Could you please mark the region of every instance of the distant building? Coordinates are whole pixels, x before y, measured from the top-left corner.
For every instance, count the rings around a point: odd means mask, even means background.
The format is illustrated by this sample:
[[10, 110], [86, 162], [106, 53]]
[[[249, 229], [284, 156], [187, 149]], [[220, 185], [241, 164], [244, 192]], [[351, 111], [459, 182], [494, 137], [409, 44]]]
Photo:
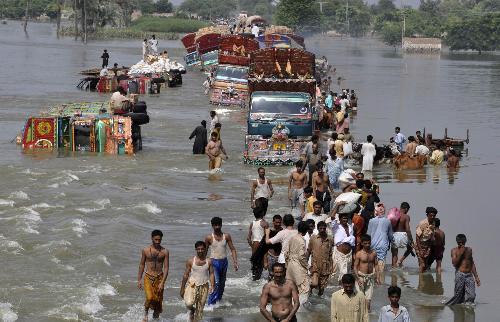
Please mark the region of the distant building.
[[442, 45], [441, 44], [441, 39], [437, 38], [417, 38], [403, 37], [402, 48], [404, 52], [419, 53], [440, 53]]

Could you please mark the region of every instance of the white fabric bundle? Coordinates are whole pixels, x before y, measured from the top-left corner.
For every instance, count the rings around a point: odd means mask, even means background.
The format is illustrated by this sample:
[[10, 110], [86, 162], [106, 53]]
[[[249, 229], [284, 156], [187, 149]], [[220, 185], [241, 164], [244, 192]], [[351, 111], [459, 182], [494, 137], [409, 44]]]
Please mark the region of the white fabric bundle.
[[155, 73], [161, 73], [168, 72], [171, 70], [177, 70], [181, 71], [185, 70], [183, 65], [175, 61], [159, 56], [153, 63], [149, 64], [143, 60], [140, 61], [136, 64], [130, 67], [128, 74], [132, 76], [142, 75], [146, 74]]

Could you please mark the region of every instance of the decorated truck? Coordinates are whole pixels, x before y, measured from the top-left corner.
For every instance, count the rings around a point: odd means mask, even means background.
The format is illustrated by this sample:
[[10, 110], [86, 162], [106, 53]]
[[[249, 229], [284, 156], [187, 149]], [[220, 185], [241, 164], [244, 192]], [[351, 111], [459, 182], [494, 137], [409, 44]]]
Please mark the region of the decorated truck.
[[244, 106], [248, 96], [248, 68], [250, 61], [250, 54], [259, 49], [259, 45], [257, 41], [247, 36], [241, 35], [229, 35], [222, 37], [218, 57], [218, 64], [214, 72], [209, 95], [211, 104], [220, 105], [235, 105]]
[[149, 123], [146, 104], [142, 102], [135, 103], [130, 111], [124, 111], [119, 115], [113, 115], [108, 113], [110, 109], [109, 102], [83, 102], [53, 106], [37, 115], [28, 117], [21, 133], [18, 137], [17, 143], [21, 145], [24, 151], [56, 150], [96, 152], [110, 154], [131, 154], [142, 149], [141, 125]]
[[303, 149], [313, 134], [317, 118], [317, 110], [315, 105], [316, 81], [314, 77], [315, 71], [315, 55], [302, 49], [292, 48], [265, 48], [251, 54], [249, 72], [249, 90], [250, 94], [244, 156], [244, 163], [258, 165], [289, 165], [299, 160]]

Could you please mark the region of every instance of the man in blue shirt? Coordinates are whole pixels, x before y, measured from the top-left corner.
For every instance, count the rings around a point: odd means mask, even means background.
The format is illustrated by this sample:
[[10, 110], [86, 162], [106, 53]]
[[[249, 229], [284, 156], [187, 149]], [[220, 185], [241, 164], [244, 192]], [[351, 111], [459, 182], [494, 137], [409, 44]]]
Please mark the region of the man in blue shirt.
[[400, 133], [400, 127], [395, 127], [395, 133], [393, 137], [394, 139], [394, 141], [398, 147], [399, 152], [403, 152], [404, 150], [404, 144], [405, 144], [407, 140], [404, 134]]

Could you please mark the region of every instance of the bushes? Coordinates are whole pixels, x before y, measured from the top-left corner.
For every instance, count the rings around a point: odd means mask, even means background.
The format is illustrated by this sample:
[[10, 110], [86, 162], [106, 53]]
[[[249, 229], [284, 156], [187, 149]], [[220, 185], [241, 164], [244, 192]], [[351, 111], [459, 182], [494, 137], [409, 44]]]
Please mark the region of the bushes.
[[168, 17], [168, 18], [161, 17], [143, 16], [137, 20], [132, 23], [131, 29], [144, 32], [160, 32], [181, 33], [185, 33], [194, 32], [201, 28], [205, 27], [209, 25], [207, 22], [196, 20], [173, 18]]
[[[112, 39], [143, 39], [151, 37], [151, 32], [144, 32], [139, 30], [135, 30], [130, 28], [103, 28], [87, 35], [91, 39], [97, 39], [101, 40]], [[156, 38], [162, 40], [174, 40], [179, 39], [179, 35], [177, 33], [167, 32], [155, 32]], [[61, 36], [75, 36], [74, 27], [63, 27], [61, 30]]]

